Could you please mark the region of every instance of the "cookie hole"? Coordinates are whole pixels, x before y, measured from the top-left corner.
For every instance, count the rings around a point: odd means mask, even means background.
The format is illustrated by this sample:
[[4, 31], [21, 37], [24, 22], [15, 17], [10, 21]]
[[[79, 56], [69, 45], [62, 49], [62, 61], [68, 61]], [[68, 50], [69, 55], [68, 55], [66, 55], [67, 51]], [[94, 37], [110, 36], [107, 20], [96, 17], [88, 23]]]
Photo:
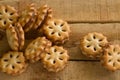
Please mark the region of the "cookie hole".
[[57, 62], [54, 60], [53, 63], [54, 64]]
[[119, 62], [120, 62], [120, 59], [116, 60]]
[[49, 27], [49, 29], [54, 29], [51, 27]]
[[59, 34], [58, 32], [58, 36], [61, 36], [60, 32]]
[[1, 11], [0, 14], [1, 15], [2, 15]]
[[96, 51], [96, 48], [94, 46], [94, 51]]
[[113, 66], [115, 66], [115, 62], [114, 61]]
[[8, 10], [6, 8], [5, 10], [6, 14]]
[[10, 15], [13, 15], [13, 13], [10, 13]]
[[54, 49], [54, 52], [57, 52], [57, 49]]
[[0, 18], [1, 21], [3, 19], [1, 18]]
[[120, 52], [118, 52], [118, 56], [120, 53]]
[[49, 55], [50, 55], [50, 53], [46, 53]]
[[95, 35], [94, 34], [93, 39], [96, 39]]
[[57, 25], [55, 21], [54, 24], [55, 25]]
[[103, 39], [99, 39], [100, 42], [104, 40]]
[[50, 33], [53, 35], [54, 33], [55, 32]]
[[62, 27], [64, 24], [63, 23], [59, 26]]
[[4, 21], [4, 24], [6, 24], [6, 21]]
[[110, 60], [107, 61], [110, 62], [111, 62], [111, 58]]
[[115, 52], [116, 50], [114, 47], [113, 51]]
[[13, 21], [13, 19], [8, 19], [11, 21]]
[[91, 45], [87, 45], [87, 48], [91, 47], [89, 46]]
[[59, 60], [64, 60], [61, 58], [59, 58]]
[[10, 56], [11, 59], [13, 57], [11, 53]]
[[15, 67], [16, 66], [12, 66], [13, 70]]
[[19, 58], [19, 56], [18, 54], [16, 58]]
[[61, 30], [64, 32], [66, 32], [66, 30]]
[[109, 53], [107, 54], [110, 56], [113, 54]]
[[60, 54], [63, 54], [65, 52], [60, 52]]
[[22, 62], [17, 62], [19, 64]]
[[8, 62], [8, 59], [4, 59], [5, 62]]
[[46, 59], [48, 60], [52, 59], [50, 58], [50, 57]]

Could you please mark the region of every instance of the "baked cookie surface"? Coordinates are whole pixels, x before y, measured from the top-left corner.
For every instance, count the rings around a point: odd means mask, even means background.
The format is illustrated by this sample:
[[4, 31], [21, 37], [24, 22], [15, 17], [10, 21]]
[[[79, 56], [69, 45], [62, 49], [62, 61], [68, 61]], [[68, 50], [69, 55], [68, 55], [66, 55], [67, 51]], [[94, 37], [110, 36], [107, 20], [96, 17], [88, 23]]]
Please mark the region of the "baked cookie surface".
[[104, 49], [103, 55], [101, 59], [101, 62], [103, 66], [109, 70], [114, 71], [120, 69], [120, 46], [116, 44], [111, 45], [113, 44], [111, 44], [107, 46], [108, 47]]
[[98, 55], [98, 58], [101, 54], [103, 50], [103, 46], [104, 46], [108, 43], [107, 39], [103, 34], [95, 32], [91, 33], [89, 33], [85, 36], [83, 38], [80, 42], [80, 47], [83, 54], [89, 57], [97, 57]]
[[3, 55], [3, 56], [0, 60], [0, 67], [3, 73], [4, 72], [8, 74], [15, 75], [21, 74], [20, 73], [24, 72], [25, 69], [27, 65], [25, 62], [25, 57], [24, 57], [22, 52], [17, 52], [11, 51], [7, 53]]
[[68, 61], [69, 57], [68, 53], [67, 55], [67, 50], [63, 49], [63, 47], [56, 46], [52, 46], [52, 47], [46, 49], [46, 50], [43, 54], [42, 52], [41, 58], [42, 56], [42, 61], [44, 66], [48, 71], [57, 72], [63, 69], [66, 65]]

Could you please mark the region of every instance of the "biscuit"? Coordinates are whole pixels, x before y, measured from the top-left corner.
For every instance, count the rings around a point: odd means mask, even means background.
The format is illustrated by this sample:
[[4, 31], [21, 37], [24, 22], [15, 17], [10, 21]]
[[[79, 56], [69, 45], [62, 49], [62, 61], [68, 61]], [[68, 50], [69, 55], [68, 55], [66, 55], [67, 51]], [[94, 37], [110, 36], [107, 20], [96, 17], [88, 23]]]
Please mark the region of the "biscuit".
[[15, 8], [7, 5], [0, 5], [0, 28], [3, 29], [7, 29], [5, 28], [11, 24], [14, 24], [17, 20], [18, 16], [17, 12]]
[[43, 32], [45, 36], [49, 39], [55, 44], [63, 44], [65, 41], [69, 39], [70, 27], [67, 22], [64, 21], [60, 19], [50, 19], [47, 21], [46, 22], [43, 26]]
[[9, 45], [10, 46], [12, 50], [17, 51], [22, 49], [24, 45], [24, 32], [20, 24], [19, 23], [15, 23], [17, 24], [11, 25], [8, 27], [7, 26], [6, 33]]
[[95, 32], [91, 33], [89, 33], [85, 36], [83, 38], [80, 42], [80, 47], [83, 54], [89, 57], [95, 57], [93, 58], [97, 57], [100, 57], [102, 53], [103, 49], [103, 45], [104, 46], [108, 43], [107, 39], [103, 34]]
[[101, 62], [103, 66], [107, 69], [111, 71], [119, 70], [120, 68], [120, 46], [116, 44], [110, 44], [104, 49], [102, 59], [101, 57]]
[[69, 57], [68, 53], [67, 55], [67, 50], [63, 49], [63, 47], [56, 46], [52, 46], [52, 47], [46, 49], [44, 53], [43, 52], [41, 56], [44, 67], [49, 71], [53, 72], [57, 72], [63, 70], [63, 69], [66, 65], [68, 61]]
[[37, 13], [37, 17], [36, 21], [34, 25], [34, 29], [40, 28], [38, 29], [40, 29], [43, 23], [44, 23], [48, 16], [51, 16], [52, 18], [52, 9], [47, 6], [48, 5], [43, 5], [42, 7], [38, 8]]
[[44, 49], [49, 47], [53, 44], [51, 42], [44, 37], [39, 37], [37, 38], [30, 43], [25, 50], [25, 55], [26, 59], [30, 61], [32, 63], [33, 63], [41, 59], [41, 55], [44, 51]]
[[29, 31], [33, 26], [35, 21], [36, 21], [37, 13], [35, 7], [35, 5], [33, 3], [29, 5], [29, 7], [28, 5], [26, 9], [21, 12], [23, 13], [21, 13], [19, 18], [19, 22], [22, 26], [25, 32]]
[[25, 70], [27, 66], [27, 64], [25, 62], [25, 57], [24, 57], [22, 52], [17, 52], [11, 51], [7, 53], [3, 55], [3, 56], [0, 60], [0, 65], [1, 71], [11, 75], [16, 75], [20, 74], [25, 71]]

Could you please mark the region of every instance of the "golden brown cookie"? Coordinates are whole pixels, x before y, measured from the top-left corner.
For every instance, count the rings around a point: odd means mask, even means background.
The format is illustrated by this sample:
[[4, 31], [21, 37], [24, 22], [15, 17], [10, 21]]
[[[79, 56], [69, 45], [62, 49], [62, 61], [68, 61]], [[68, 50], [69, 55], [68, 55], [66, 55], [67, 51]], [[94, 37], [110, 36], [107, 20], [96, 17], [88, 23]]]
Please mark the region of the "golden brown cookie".
[[5, 29], [7, 29], [5, 28], [11, 24], [15, 23], [17, 20], [18, 16], [17, 12], [15, 8], [7, 5], [0, 5], [0, 28]]
[[37, 38], [30, 43], [27, 47], [25, 51], [25, 55], [26, 59], [30, 61], [32, 63], [33, 63], [41, 59], [41, 55], [44, 51], [44, 49], [50, 47], [52, 45], [51, 42], [44, 37], [39, 37]]
[[17, 24], [11, 25], [8, 27], [7, 26], [6, 33], [9, 45], [10, 46], [12, 50], [17, 51], [22, 49], [24, 45], [24, 32], [20, 24], [18, 22]]
[[120, 68], [120, 45], [114, 44], [110, 44], [107, 46], [108, 47], [104, 49], [103, 55], [101, 59], [101, 62], [103, 66], [107, 69], [112, 71], [119, 70]]
[[80, 47], [83, 54], [89, 57], [98, 57], [102, 54], [103, 48], [104, 45], [105, 47], [106, 43], [108, 43], [107, 39], [103, 34], [95, 32], [92, 33], [89, 33], [85, 36], [83, 38], [80, 43]]
[[46, 37], [52, 41], [53, 43], [58, 44], [64, 43], [65, 41], [69, 39], [70, 28], [67, 22], [64, 21], [60, 19], [50, 19], [46, 22], [47, 23], [43, 25], [43, 32], [46, 36]]
[[43, 5], [42, 7], [38, 8], [37, 13], [37, 17], [36, 21], [34, 25], [34, 29], [40, 28], [39, 29], [41, 28], [41, 24], [42, 26], [43, 24], [46, 20], [48, 16], [51, 17], [52, 17], [52, 9], [47, 6], [48, 5]]
[[0, 60], [0, 67], [2, 71], [3, 72], [4, 72], [11, 75], [17, 75], [22, 73], [22, 71], [23, 73], [27, 65], [25, 62], [25, 59], [22, 52], [17, 52], [11, 51], [7, 53], [3, 55], [3, 56]]
[[21, 13], [19, 18], [19, 22], [22, 26], [25, 32], [29, 31], [33, 26], [35, 21], [36, 21], [37, 15], [36, 9], [33, 3], [29, 5], [29, 7], [28, 5], [26, 9], [21, 12], [23, 13]]
[[47, 48], [43, 54], [42, 52], [41, 58], [42, 56], [42, 61], [44, 66], [48, 71], [57, 72], [63, 69], [66, 65], [68, 61], [69, 57], [68, 53], [67, 55], [67, 50], [63, 49], [63, 47], [56, 46], [52, 46], [54, 47]]

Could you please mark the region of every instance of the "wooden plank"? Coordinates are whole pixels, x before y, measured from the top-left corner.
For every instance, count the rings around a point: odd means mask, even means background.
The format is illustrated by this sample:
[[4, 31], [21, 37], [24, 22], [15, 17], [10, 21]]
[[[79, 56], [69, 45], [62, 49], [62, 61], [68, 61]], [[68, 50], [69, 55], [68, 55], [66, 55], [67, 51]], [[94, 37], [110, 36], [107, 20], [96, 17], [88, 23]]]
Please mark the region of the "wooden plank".
[[[114, 23], [110, 24], [112, 23], [106, 24], [91, 24], [87, 23], [89, 24], [85, 23], [87, 24], [70, 24], [72, 32], [71, 32], [70, 36], [70, 40], [66, 43], [64, 44], [64, 48], [68, 50], [70, 57], [71, 60], [90, 60], [92, 59], [85, 57], [87, 56], [83, 56], [79, 48], [80, 40], [83, 36], [90, 32], [98, 32], [102, 33], [106, 36], [107, 36], [109, 41], [114, 42], [117, 40], [119, 43], [120, 41], [119, 42], [120, 38], [120, 24]], [[8, 47], [8, 44], [6, 38], [2, 39], [4, 40], [0, 40], [0, 45], [1, 43], [0, 48], [0, 52], [3, 53], [7, 52], [7, 51], [11, 49]], [[25, 45], [24, 50], [29, 43], [30, 42], [34, 39], [32, 38], [36, 38], [38, 37], [38, 33], [34, 33], [36, 32], [27, 34]], [[7, 48], [2, 47], [4, 46]], [[92, 60], [94, 60], [93, 58]]]
[[[51, 7], [53, 8], [54, 12], [54, 16], [57, 18], [61, 18], [71, 22], [120, 22], [120, 9], [119, 11], [120, 5], [120, 0], [114, 0], [116, 1], [112, 0], [75, 0], [77, 1], [71, 0], [20, 0], [20, 4], [19, 5], [21, 11], [24, 7], [25, 8], [25, 5], [27, 5], [31, 3], [36, 3], [37, 5], [37, 7], [43, 5], [43, 4], [47, 4]], [[24, 3], [24, 6], [23, 5]]]
[[108, 71], [102, 67], [100, 63], [98, 62], [72, 62], [70, 61], [67, 67], [62, 71], [57, 73], [53, 73], [49, 72], [43, 68], [43, 65], [39, 62], [40, 63], [30, 64], [30, 65], [27, 70], [27, 71], [22, 74], [19, 76], [14, 77], [7, 75], [3, 73], [0, 73], [0, 80], [4, 80], [2, 79], [7, 80], [119, 80], [120, 78], [120, 73], [119, 71], [113, 72]]
[[9, 5], [15, 7], [18, 11], [18, 8], [19, 0], [0, 0], [0, 5]]

